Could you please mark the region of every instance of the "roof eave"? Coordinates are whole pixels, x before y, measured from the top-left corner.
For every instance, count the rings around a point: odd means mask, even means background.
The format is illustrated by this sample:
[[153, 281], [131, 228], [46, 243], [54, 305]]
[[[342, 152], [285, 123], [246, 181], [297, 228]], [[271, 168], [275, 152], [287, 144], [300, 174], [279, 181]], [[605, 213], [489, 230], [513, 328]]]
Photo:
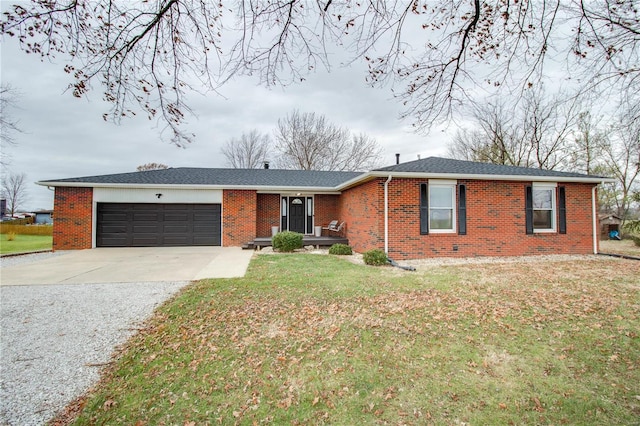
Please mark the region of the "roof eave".
[[335, 193], [375, 178], [382, 177], [425, 179], [458, 179], [481, 180], [519, 181], [588, 183], [596, 184], [605, 183], [614, 183], [615, 179], [595, 176], [583, 177], [559, 176], [508, 175], [474, 174], [437, 173], [378, 171], [370, 171], [355, 177], [334, 187], [304, 186], [287, 186], [229, 185], [183, 184], [150, 184], [116, 183], [69, 182], [59, 181], [39, 181], [35, 184], [50, 187], [83, 187], [106, 188], [165, 188], [209, 190], [234, 189], [243, 190], [256, 190], [263, 193], [272, 192], [320, 192]]
[[343, 190], [356, 185], [362, 182], [375, 178], [382, 177], [422, 179], [449, 179], [486, 180], [540, 182], [593, 183], [593, 184], [608, 183], [614, 183], [615, 179], [603, 177], [592, 176], [586, 177], [554, 176], [513, 175], [468, 174], [444, 173], [408, 172], [378, 171], [371, 171], [341, 184], [335, 189]]
[[196, 184], [148, 184], [126, 183], [102, 183], [80, 182], [39, 181], [36, 184], [49, 187], [75, 187], [108, 188], [152, 189], [160, 188], [165, 189], [184, 189], [207, 190], [221, 190], [225, 189], [248, 190], [255, 190], [262, 193], [275, 192], [303, 192], [307, 193], [312, 192], [316, 193], [320, 192], [327, 193], [337, 193], [336, 187], [302, 186], [272, 186], [242, 185], [218, 185]]

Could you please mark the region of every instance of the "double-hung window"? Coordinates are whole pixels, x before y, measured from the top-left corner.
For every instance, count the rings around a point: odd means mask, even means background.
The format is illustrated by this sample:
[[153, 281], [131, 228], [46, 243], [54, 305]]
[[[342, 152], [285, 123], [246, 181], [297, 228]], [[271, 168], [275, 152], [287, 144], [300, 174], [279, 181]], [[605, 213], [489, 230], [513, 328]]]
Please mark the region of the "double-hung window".
[[456, 181], [430, 181], [429, 184], [421, 184], [420, 192], [421, 194], [421, 234], [436, 233], [456, 233]]
[[557, 184], [553, 183], [534, 183], [531, 187], [530, 213], [531, 217], [532, 229], [534, 233], [552, 232], [556, 232], [557, 227], [556, 220], [557, 216], [556, 195]]

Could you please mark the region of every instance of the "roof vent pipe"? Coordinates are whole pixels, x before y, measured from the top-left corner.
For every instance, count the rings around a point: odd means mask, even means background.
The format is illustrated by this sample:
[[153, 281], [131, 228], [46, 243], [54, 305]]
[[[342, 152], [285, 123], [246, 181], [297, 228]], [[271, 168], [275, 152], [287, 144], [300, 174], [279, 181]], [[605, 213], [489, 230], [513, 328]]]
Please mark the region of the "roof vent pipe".
[[269, 161], [264, 161], [263, 166], [264, 164], [264, 169], [269, 169]]
[[396, 157], [396, 165], [400, 163], [400, 153], [396, 153], [395, 155]]

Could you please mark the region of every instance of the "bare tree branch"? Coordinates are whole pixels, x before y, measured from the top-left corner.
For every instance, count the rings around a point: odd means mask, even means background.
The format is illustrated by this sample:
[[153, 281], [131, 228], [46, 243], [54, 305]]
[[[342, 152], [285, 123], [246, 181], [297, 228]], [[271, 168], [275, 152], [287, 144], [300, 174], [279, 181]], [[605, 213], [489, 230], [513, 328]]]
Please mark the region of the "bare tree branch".
[[547, 99], [542, 89], [527, 91], [523, 100], [516, 104], [507, 99], [495, 104], [479, 105], [474, 108], [473, 114], [475, 125], [472, 130], [460, 130], [449, 147], [449, 154], [455, 158], [499, 164], [541, 168], [550, 170], [567, 168], [572, 151], [570, 146], [571, 136], [579, 117], [579, 105], [573, 100]]
[[287, 85], [301, 80], [320, 67], [330, 69], [334, 54], [344, 50], [351, 56], [342, 62], [365, 60], [369, 67], [367, 80], [372, 84], [392, 83], [395, 95], [405, 108], [402, 117], [410, 117], [419, 131], [463, 113], [465, 107], [489, 96], [522, 98], [526, 90], [547, 80], [562, 60], [566, 77], [561, 83], [584, 93], [599, 94], [610, 90], [618, 97], [624, 93], [627, 105], [636, 105], [634, 114], [640, 118], [640, 36], [640, 8], [635, 0], [513, 0], [371, 1], [237, 0], [210, 2], [203, 0], [164, 0], [137, 2], [118, 0], [75, 1], [67, 0], [34, 1], [13, 6], [0, 23], [2, 34], [18, 37], [24, 51], [50, 58], [60, 54], [74, 59], [65, 69], [73, 76], [72, 91], [75, 96], [84, 96], [96, 80], [104, 87], [104, 98], [114, 105], [105, 118], [117, 122], [139, 110], [164, 123], [174, 143], [182, 145], [193, 139], [182, 126], [190, 112], [185, 96], [192, 91], [215, 91], [237, 75], [251, 75], [264, 85]]
[[363, 134], [352, 136], [348, 130], [329, 123], [324, 116], [313, 113], [301, 113], [295, 110], [285, 118], [278, 120], [275, 148], [279, 155], [277, 162], [278, 167], [286, 169], [320, 170], [357, 171], [369, 170], [379, 165], [382, 149], [375, 140]]
[[240, 138], [234, 138], [230, 140], [222, 147], [221, 152], [225, 156], [227, 165], [233, 168], [248, 169], [262, 168], [266, 162], [274, 160], [268, 157], [272, 150], [272, 141], [268, 134], [260, 134], [257, 130], [253, 130], [248, 133], [243, 133]]
[[2, 196], [7, 200], [7, 209], [12, 216], [20, 210], [27, 198], [27, 190], [26, 173], [9, 173], [2, 178]]
[[141, 165], [139, 165], [136, 169], [136, 171], [145, 171], [160, 170], [167, 169], [170, 167], [166, 165], [165, 164], [152, 162], [153, 163], [148, 163]]
[[1, 153], [0, 160], [0, 165], [7, 166], [10, 161], [9, 147], [15, 143], [14, 134], [22, 132], [17, 121], [13, 119], [11, 114], [10, 109], [16, 105], [16, 98], [20, 95], [12, 86], [3, 83], [0, 87], [0, 149]]

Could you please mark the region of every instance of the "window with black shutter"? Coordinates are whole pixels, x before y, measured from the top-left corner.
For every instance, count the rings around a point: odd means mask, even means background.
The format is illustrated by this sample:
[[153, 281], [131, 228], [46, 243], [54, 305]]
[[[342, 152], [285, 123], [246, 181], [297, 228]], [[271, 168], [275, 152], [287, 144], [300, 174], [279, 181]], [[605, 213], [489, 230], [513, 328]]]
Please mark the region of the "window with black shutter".
[[420, 233], [423, 235], [427, 235], [429, 232], [429, 214], [428, 191], [428, 186], [425, 182], [420, 185]]
[[458, 235], [466, 235], [467, 231], [466, 222], [466, 185], [461, 184], [458, 188]]
[[566, 234], [566, 204], [565, 187], [558, 187], [558, 230], [560, 234]]
[[526, 234], [533, 234], [534, 230], [533, 225], [533, 195], [532, 186], [526, 186], [525, 191], [525, 207], [526, 229]]

